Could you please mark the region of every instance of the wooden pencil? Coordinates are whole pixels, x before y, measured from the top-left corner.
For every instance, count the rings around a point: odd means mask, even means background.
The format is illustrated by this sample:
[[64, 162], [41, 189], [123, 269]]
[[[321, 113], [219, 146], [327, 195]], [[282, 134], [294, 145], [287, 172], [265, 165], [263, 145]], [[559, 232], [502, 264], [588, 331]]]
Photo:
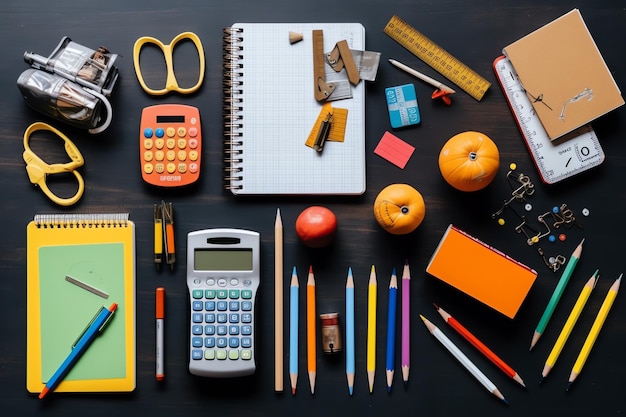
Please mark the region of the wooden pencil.
[[275, 238], [275, 327], [275, 392], [283, 392], [283, 227], [280, 209], [277, 209], [276, 215], [274, 232]]

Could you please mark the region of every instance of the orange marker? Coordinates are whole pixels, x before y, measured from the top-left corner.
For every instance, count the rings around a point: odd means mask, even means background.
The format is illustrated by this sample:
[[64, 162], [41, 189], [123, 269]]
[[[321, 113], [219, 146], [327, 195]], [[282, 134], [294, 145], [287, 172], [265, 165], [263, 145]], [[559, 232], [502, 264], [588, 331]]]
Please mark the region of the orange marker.
[[164, 313], [165, 295], [165, 291], [163, 287], [158, 287], [156, 290], [156, 380], [161, 381], [165, 378], [164, 369]]
[[316, 297], [315, 292], [315, 281], [312, 266], [310, 266], [308, 275], [307, 286], [307, 363], [308, 371], [311, 393], [313, 394], [315, 389], [316, 369], [316, 308], [315, 301]]

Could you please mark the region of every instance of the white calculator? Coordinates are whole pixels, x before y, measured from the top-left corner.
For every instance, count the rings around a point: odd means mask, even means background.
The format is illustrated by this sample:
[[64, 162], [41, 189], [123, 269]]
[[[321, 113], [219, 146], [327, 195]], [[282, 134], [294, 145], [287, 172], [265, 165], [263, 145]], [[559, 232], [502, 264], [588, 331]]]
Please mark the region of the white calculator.
[[187, 246], [187, 283], [190, 299], [190, 349], [189, 370], [191, 374], [208, 377], [233, 377], [249, 375], [255, 372], [255, 300], [260, 281], [260, 233], [241, 229], [219, 228], [195, 231], [188, 233]]

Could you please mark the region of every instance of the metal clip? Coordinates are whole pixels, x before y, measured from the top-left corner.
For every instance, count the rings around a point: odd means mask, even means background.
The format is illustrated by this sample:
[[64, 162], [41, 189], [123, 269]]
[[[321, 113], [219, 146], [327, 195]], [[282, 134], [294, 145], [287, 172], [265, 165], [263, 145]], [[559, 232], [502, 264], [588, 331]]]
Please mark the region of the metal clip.
[[537, 250], [538, 250], [539, 255], [543, 258], [544, 262], [548, 268], [549, 268], [554, 272], [558, 271], [561, 266], [566, 263], [566, 258], [562, 255], [557, 255], [556, 257], [552, 257], [546, 258], [543, 249], [539, 247]]

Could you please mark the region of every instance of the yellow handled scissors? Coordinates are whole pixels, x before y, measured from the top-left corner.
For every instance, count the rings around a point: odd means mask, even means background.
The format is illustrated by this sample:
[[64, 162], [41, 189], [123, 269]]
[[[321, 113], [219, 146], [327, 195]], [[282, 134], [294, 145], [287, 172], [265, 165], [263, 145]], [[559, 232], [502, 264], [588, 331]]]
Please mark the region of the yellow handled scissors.
[[[84, 165], [84, 160], [82, 155], [78, 149], [70, 139], [53, 127], [43, 122], [37, 122], [30, 125], [26, 130], [24, 134], [24, 147], [23, 158], [26, 163], [26, 169], [30, 182], [41, 188], [45, 195], [49, 197], [54, 203], [64, 206], [68, 206], [77, 202], [83, 194], [84, 190], [84, 181], [81, 174], [75, 170]], [[72, 161], [65, 163], [49, 164], [45, 162], [32, 151], [29, 146], [29, 140], [32, 133], [41, 130], [52, 132], [65, 141], [65, 151]], [[71, 173], [76, 177], [78, 184], [78, 189], [74, 197], [62, 198], [54, 194], [47, 185], [46, 180], [48, 175], [57, 174], [61, 173]]]
[[[183, 32], [175, 37], [169, 45], [165, 45], [159, 40], [155, 38], [147, 36], [141, 37], [135, 42], [133, 50], [133, 56], [135, 72], [141, 86], [148, 93], [154, 95], [164, 95], [171, 91], [175, 91], [184, 94], [194, 93], [199, 88], [203, 81], [205, 69], [205, 60], [203, 48], [200, 40], [198, 36], [191, 32]], [[198, 81], [194, 86], [187, 88], [180, 87], [174, 74], [173, 57], [173, 50], [178, 42], [186, 39], [192, 41], [197, 50], [200, 64]], [[141, 71], [139, 58], [141, 49], [145, 44], [153, 44], [163, 52], [167, 70], [167, 75], [165, 87], [157, 90], [148, 87], [144, 81]]]

